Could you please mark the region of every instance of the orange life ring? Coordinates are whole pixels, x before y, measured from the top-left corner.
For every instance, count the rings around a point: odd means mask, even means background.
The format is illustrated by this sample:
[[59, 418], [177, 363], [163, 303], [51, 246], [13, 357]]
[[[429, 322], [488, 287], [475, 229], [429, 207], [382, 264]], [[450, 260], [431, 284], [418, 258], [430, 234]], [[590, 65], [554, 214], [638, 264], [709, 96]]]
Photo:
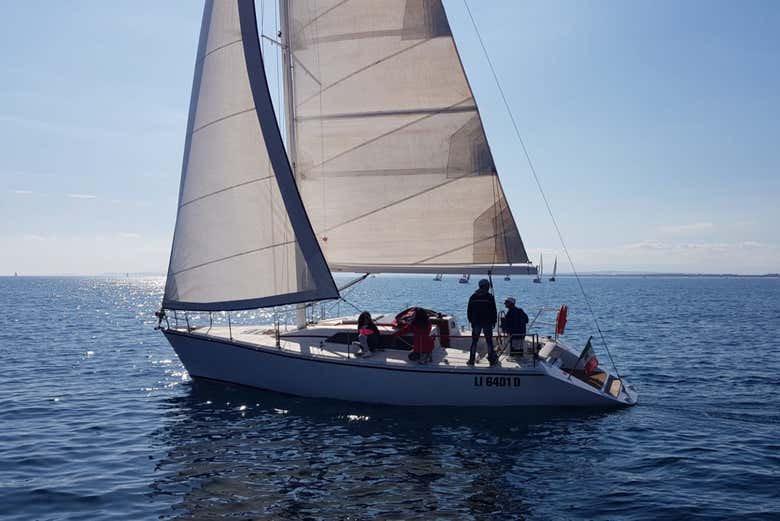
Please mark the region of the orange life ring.
[[567, 316], [568, 308], [564, 303], [561, 307], [558, 313], [556, 323], [556, 335], [563, 335], [566, 326], [567, 320]]

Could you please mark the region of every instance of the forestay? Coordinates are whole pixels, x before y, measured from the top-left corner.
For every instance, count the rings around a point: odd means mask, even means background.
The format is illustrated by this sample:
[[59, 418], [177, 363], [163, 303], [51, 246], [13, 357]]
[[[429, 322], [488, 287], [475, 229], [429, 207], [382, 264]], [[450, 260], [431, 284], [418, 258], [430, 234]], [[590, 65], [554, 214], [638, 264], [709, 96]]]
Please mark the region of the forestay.
[[439, 0], [288, 0], [290, 45], [292, 55], [296, 176], [306, 209], [331, 269], [357, 271], [443, 272], [448, 267], [461, 272], [473, 265], [524, 264], [529, 260], [502, 189], [475, 102], [457, 52], [444, 9]]
[[174, 238], [163, 304], [168, 309], [226, 310], [259, 307], [337, 297], [338, 293], [307, 218], [288, 162], [272, 107], [260, 52], [253, 1], [208, 0], [205, 6], [193, 84]]

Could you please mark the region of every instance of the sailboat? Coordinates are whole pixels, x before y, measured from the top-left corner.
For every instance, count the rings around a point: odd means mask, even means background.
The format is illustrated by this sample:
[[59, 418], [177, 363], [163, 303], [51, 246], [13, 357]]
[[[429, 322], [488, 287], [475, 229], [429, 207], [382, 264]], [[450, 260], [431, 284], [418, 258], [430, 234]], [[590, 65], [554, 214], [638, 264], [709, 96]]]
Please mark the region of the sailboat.
[[553, 272], [551, 277], [549, 279], [550, 282], [554, 282], [556, 281], [557, 267], [557, 257], [556, 255], [554, 262]]
[[542, 282], [543, 272], [543, 258], [541, 252], [540, 255], [540, 259], [537, 271], [537, 276], [533, 279], [533, 283], [540, 283]]
[[462, 275], [458, 282], [462, 284], [466, 284], [470, 282], [470, 274], [468, 273], [466, 273]]
[[[273, 108], [263, 62], [253, 0], [206, 0], [195, 67], [172, 249], [158, 324], [192, 378], [209, 379], [307, 397], [412, 406], [626, 406], [636, 402], [636, 391], [618, 376], [600, 368], [584, 374], [585, 361], [554, 336], [526, 336], [520, 354], [502, 352], [498, 367], [467, 366], [470, 337], [447, 312], [428, 312], [435, 327], [433, 356], [424, 363], [409, 360], [407, 343], [394, 334], [394, 314], [373, 313], [384, 349], [369, 358], [355, 357], [356, 316], [312, 320], [312, 303], [342, 298], [331, 273], [453, 273], [489, 275], [534, 274], [500, 182], [479, 114], [440, 0], [335, 2], [280, 1], [286, 146]], [[232, 324], [231, 311], [296, 305], [296, 326]], [[227, 313], [227, 326], [212, 324], [214, 312]], [[209, 314], [208, 325], [195, 325], [195, 315]]]
[[436, 273], [433, 280], [436, 281], [441, 281], [443, 278], [443, 274], [439, 273], [437, 275]]

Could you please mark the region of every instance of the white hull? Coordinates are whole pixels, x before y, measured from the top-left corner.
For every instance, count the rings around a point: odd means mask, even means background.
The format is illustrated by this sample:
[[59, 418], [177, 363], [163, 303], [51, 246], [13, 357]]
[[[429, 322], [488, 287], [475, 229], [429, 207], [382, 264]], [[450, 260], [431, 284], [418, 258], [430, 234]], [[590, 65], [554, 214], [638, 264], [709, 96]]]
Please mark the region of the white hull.
[[540, 360], [530, 367], [504, 367], [488, 368], [485, 364], [475, 367], [459, 366], [456, 360], [451, 367], [445, 359], [422, 365], [415, 363], [396, 363], [391, 357], [373, 359], [324, 357], [306, 353], [316, 351], [317, 347], [301, 347], [297, 353], [281, 348], [183, 330], [165, 330], [166, 336], [191, 376], [205, 378], [305, 397], [324, 398], [369, 403], [414, 406], [570, 406], [615, 407], [635, 404], [636, 394], [630, 390], [622, 390], [614, 397], [568, 375], [553, 365]]

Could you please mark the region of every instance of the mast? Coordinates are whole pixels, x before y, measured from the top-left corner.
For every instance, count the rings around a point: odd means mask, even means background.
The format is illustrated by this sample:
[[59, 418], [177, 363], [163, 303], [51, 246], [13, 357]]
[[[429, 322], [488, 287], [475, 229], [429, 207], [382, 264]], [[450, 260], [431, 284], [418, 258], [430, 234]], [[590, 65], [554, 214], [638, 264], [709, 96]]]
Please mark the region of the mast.
[[[290, 50], [288, 0], [279, 0], [280, 26], [280, 39], [283, 71], [284, 99], [284, 106], [287, 152], [294, 178], [298, 184], [298, 178], [296, 164], [296, 149], [292, 67], [293, 65], [291, 49]], [[296, 307], [296, 326], [301, 329], [306, 327], [306, 303], [298, 303]], [[300, 251], [296, 251], [296, 265], [300, 265], [305, 262]], [[297, 270], [299, 278], [303, 271]]]
[[280, 26], [280, 38], [283, 69], [285, 128], [286, 126], [287, 147], [287, 151], [293, 171], [294, 177], [295, 175], [297, 180], [296, 157], [296, 144], [294, 110], [292, 60], [292, 55], [290, 50], [288, 0], [279, 0]]

